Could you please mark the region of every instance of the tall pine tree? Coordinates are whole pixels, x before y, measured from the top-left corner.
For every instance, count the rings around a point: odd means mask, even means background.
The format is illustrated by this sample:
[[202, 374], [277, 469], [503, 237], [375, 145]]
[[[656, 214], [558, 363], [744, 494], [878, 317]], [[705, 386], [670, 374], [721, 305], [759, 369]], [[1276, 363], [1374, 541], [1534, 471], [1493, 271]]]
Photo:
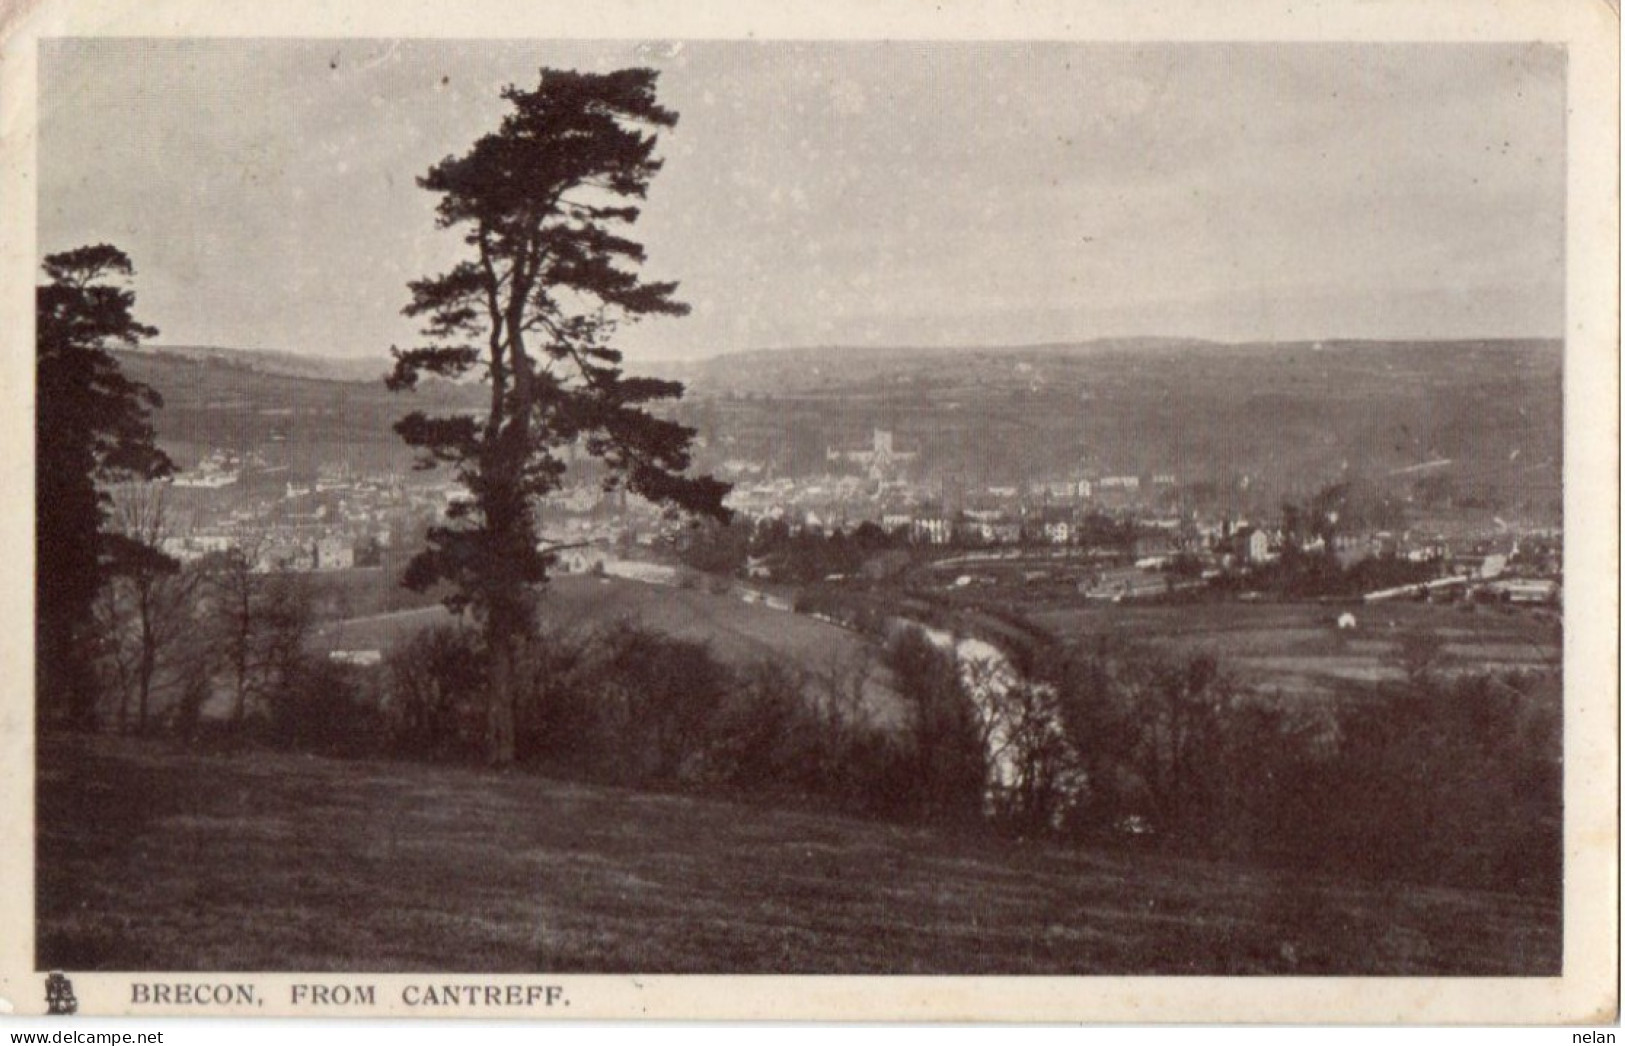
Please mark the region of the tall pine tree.
[[655, 101], [656, 72], [639, 68], [599, 74], [544, 69], [534, 91], [510, 86], [502, 94], [512, 107], [497, 131], [481, 137], [465, 155], [445, 158], [418, 181], [439, 196], [437, 225], [461, 231], [470, 256], [444, 273], [413, 282], [406, 314], [424, 319], [425, 346], [394, 352], [391, 389], [409, 389], [424, 375], [485, 381], [490, 405], [484, 415], [410, 413], [395, 428], [428, 464], [449, 463], [469, 495], [451, 505], [448, 524], [430, 528], [427, 547], [408, 568], [407, 584], [422, 589], [444, 580], [454, 586], [453, 604], [471, 606], [482, 626], [491, 673], [486, 744], [490, 761], [499, 765], [515, 759], [516, 655], [535, 627], [535, 586], [544, 581], [552, 558], [540, 543], [533, 501], [563, 483], [568, 448], [578, 447], [607, 465], [607, 487], [623, 486], [653, 501], [725, 520], [725, 483], [686, 475], [694, 430], [650, 413], [647, 405], [682, 396], [680, 383], [625, 375], [612, 340], [620, 327], [649, 315], [681, 316], [689, 309], [674, 298], [675, 283], [645, 282], [637, 272], [646, 252], [624, 235], [662, 162], [654, 156], [658, 129], [674, 127], [678, 116]]
[[134, 292], [123, 284], [134, 274], [130, 259], [118, 248], [102, 243], [46, 257], [43, 267], [49, 282], [36, 287], [37, 400], [36, 421], [36, 689], [40, 722], [90, 729], [96, 725], [96, 690], [88, 668], [91, 658], [89, 629], [95, 595], [113, 561], [128, 553], [127, 545], [105, 531], [108, 500], [99, 484], [162, 477], [173, 469], [169, 459], [157, 446], [149, 412], [162, 404], [154, 389], [125, 377], [110, 348], [134, 345], [158, 331], [133, 319]]

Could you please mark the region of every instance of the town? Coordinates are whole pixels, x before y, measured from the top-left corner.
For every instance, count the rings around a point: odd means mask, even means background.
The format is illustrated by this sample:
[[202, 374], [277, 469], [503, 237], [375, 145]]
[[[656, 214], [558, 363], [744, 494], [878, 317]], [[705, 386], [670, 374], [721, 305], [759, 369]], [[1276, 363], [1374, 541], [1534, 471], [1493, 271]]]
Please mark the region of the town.
[[[1309, 511], [1250, 515], [1197, 508], [1180, 476], [1162, 472], [1141, 475], [1086, 472], [1050, 481], [971, 488], [957, 477], [921, 478], [915, 468], [918, 453], [898, 446], [894, 432], [874, 428], [867, 448], [829, 448], [823, 474], [766, 479], [764, 463], [735, 459], [722, 462], [718, 473], [735, 484], [727, 502], [748, 537], [736, 554], [706, 554], [716, 537], [637, 499], [582, 481], [540, 500], [543, 548], [556, 550], [558, 573], [585, 573], [622, 561], [682, 563], [771, 583], [840, 582], [845, 571], [813, 574], [787, 550], [786, 539], [868, 540], [870, 551], [906, 550], [932, 569], [943, 589], [995, 586], [1074, 590], [1080, 598], [1118, 602], [1223, 587], [1257, 599], [1247, 580], [1280, 571], [1284, 560], [1319, 555], [1347, 572], [1365, 562], [1369, 586], [1335, 593], [1365, 598], [1487, 599], [1518, 604], [1555, 605], [1561, 596], [1561, 528], [1493, 520], [1486, 525], [1439, 515], [1418, 524], [1344, 516], [1347, 492], [1334, 489]], [[257, 571], [333, 571], [380, 567], [390, 551], [412, 545], [463, 492], [448, 476], [431, 472], [356, 472], [342, 460], [320, 464], [315, 474], [296, 478], [255, 450], [242, 455], [215, 448], [172, 480], [174, 507], [163, 549], [183, 562], [236, 547], [251, 555]], [[869, 557], [854, 563], [853, 577], [883, 578], [897, 557]]]

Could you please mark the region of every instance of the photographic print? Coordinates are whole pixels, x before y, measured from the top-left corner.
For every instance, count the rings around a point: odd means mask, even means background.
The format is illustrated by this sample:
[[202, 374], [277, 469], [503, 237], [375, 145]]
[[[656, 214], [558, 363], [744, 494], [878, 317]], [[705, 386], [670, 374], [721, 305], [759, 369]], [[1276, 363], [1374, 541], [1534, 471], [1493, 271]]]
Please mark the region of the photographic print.
[[[1122, 1014], [1101, 992], [1142, 985], [1157, 1018], [1225, 1019], [1224, 994], [1253, 1019], [1449, 1017], [1479, 990], [1510, 1019], [1612, 1013], [1615, 706], [1612, 506], [1617, 504], [1617, 305], [1607, 271], [1577, 269], [1617, 237], [1606, 130], [1583, 161], [1575, 119], [1607, 79], [1565, 21], [1455, 37], [1418, 18], [1414, 33], [1134, 32], [898, 17], [834, 37], [819, 23], [582, 23], [571, 32], [280, 25], [250, 32], [40, 28], [27, 45], [33, 116], [6, 128], [7, 178], [34, 202], [7, 289], [34, 302], [10, 363], [33, 499], [15, 504], [18, 636], [33, 638], [7, 706], [8, 773], [32, 785], [6, 825], [21, 838], [4, 993], [19, 1012], [335, 1016], [1077, 1016]], [[1379, 986], [1453, 979], [1432, 1002], [1385, 1006]], [[734, 975], [766, 975], [759, 999], [729, 997]], [[849, 1010], [818, 986], [851, 985]]]

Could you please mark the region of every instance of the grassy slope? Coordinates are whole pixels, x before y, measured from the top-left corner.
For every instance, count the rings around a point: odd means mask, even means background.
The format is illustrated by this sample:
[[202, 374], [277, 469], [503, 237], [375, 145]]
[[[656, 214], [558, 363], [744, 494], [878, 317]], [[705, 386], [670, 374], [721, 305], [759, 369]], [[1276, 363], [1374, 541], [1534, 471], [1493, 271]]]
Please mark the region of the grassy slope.
[[[624, 620], [681, 639], [705, 643], [726, 663], [742, 667], [771, 656], [784, 657], [814, 673], [826, 673], [867, 663], [870, 673], [865, 692], [870, 713], [879, 721], [890, 721], [898, 715], [897, 698], [880, 666], [873, 664], [875, 651], [864, 637], [814, 618], [745, 602], [737, 595], [652, 585], [624, 579], [569, 576], [552, 579], [540, 604], [544, 632], [607, 625]], [[317, 640], [330, 649], [386, 649], [421, 629], [454, 621], [444, 608], [435, 607], [336, 623], [323, 629]]]
[[683, 797], [639, 794], [473, 770], [276, 755], [200, 756], [127, 740], [46, 738], [41, 749], [39, 783], [39, 965], [69, 969], [899, 973], [1553, 973], [1560, 963], [1559, 912], [1517, 897], [1443, 890], [1383, 889], [1140, 852], [1111, 853], [970, 837]]

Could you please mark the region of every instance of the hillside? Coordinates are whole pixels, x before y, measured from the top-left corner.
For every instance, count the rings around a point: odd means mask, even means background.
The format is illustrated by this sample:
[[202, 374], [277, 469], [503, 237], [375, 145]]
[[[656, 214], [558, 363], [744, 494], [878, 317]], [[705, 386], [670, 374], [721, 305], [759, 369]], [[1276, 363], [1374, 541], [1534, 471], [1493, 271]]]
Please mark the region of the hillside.
[[919, 452], [924, 470], [961, 475], [969, 486], [1051, 479], [1084, 471], [1108, 474], [1174, 473], [1183, 483], [1210, 483], [1217, 501], [1247, 490], [1246, 500], [1273, 510], [1277, 497], [1298, 496], [1341, 478], [1359, 477], [1404, 496], [1413, 493], [1421, 476], [1401, 470], [1436, 462], [1434, 485], [1454, 500], [1548, 515], [1557, 512], [1562, 470], [1562, 344], [1552, 341], [1270, 343], [1233, 345], [1141, 339], [1033, 348], [887, 351], [839, 349], [740, 354], [692, 365], [680, 375], [692, 384], [687, 417], [705, 427], [710, 412], [731, 456], [774, 458], [780, 466], [816, 466], [826, 446], [861, 446], [874, 426], [894, 431], [899, 449]]
[[[900, 714], [899, 700], [871, 644], [858, 634], [808, 616], [746, 602], [737, 591], [723, 594], [615, 578], [567, 576], [552, 579], [545, 588], [539, 611], [543, 634], [559, 635], [582, 629], [606, 628], [625, 621], [678, 639], [706, 644], [713, 655], [732, 667], [744, 669], [766, 658], [780, 658], [816, 675], [842, 677], [863, 674], [866, 710], [878, 724], [894, 721]], [[438, 606], [336, 622], [322, 627], [313, 642], [324, 650], [387, 649], [423, 628], [454, 623], [450, 611]]]
[[149, 346], [150, 353], [200, 364], [211, 364], [273, 376], [310, 378], [320, 380], [376, 382], [391, 364], [386, 353], [363, 356], [337, 356], [281, 351], [164, 344]]
[[645, 794], [467, 769], [254, 753], [200, 756], [156, 742], [47, 736], [38, 750], [38, 967], [77, 970], [224, 970], [1014, 974], [1556, 974], [1561, 966], [1560, 917], [1555, 907], [1515, 896], [1440, 889], [1403, 890], [1131, 849], [1099, 850], [939, 832], [672, 795]]
[[[1136, 339], [1007, 349], [817, 349], [743, 353], [661, 368], [689, 384], [689, 395], [675, 411], [705, 437], [702, 469], [733, 460], [753, 461], [782, 476], [823, 472], [828, 448], [863, 447], [875, 427], [893, 430], [899, 449], [918, 452], [917, 473], [928, 481], [956, 476], [970, 489], [1078, 475], [1172, 473], [1208, 501], [1264, 508], [1351, 476], [1398, 495], [1554, 520], [1560, 509], [1562, 461], [1562, 345], [1555, 341], [1270, 343], [1233, 345], [1177, 340]], [[321, 364], [302, 357], [212, 349], [164, 349], [120, 353], [129, 373], [159, 389], [167, 403], [156, 419], [161, 439], [186, 462], [213, 446], [271, 449], [279, 464], [335, 459], [403, 468], [411, 459], [390, 428], [410, 408], [480, 407], [480, 390], [438, 382], [409, 397], [389, 393], [379, 380], [355, 381], [364, 366], [381, 375], [388, 361]]]
[[[364, 468], [409, 468], [412, 456], [391, 428], [396, 420], [411, 409], [478, 406], [482, 398], [478, 390], [436, 382], [411, 396], [392, 394], [381, 381], [389, 362], [384, 356], [369, 364], [327, 362], [292, 355], [217, 349], [202, 350], [158, 348], [116, 352], [126, 375], [155, 387], [165, 404], [154, 416], [160, 442], [184, 468], [217, 447], [241, 453], [257, 449], [272, 463], [310, 470], [323, 461], [348, 460]], [[363, 366], [372, 376], [361, 381]]]

